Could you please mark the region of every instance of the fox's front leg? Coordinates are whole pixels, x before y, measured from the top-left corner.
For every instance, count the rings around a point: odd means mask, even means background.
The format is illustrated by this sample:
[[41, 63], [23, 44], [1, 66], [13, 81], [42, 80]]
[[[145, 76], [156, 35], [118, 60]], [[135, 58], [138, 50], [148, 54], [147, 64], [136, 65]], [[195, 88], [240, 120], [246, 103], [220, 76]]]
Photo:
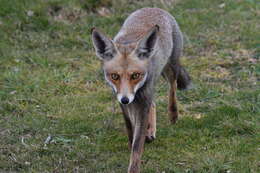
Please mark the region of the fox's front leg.
[[128, 173], [138, 173], [140, 172], [141, 158], [142, 152], [143, 154], [145, 138], [146, 134], [147, 126], [147, 121], [149, 120], [145, 119], [146, 122], [138, 123], [136, 125], [134, 129], [134, 135], [131, 152], [129, 168], [128, 169]]
[[154, 102], [153, 102], [150, 107], [148, 120], [148, 124], [146, 137], [145, 141], [149, 143], [153, 141], [156, 137], [156, 107]]
[[147, 133], [148, 119], [149, 112], [151, 104], [147, 105], [148, 104], [144, 105], [138, 105], [138, 110], [136, 115], [135, 116], [135, 121], [133, 131], [134, 129], [133, 138], [132, 147], [131, 151], [130, 162], [128, 170], [128, 173], [138, 173], [140, 172], [141, 158], [142, 152], [143, 154], [145, 138]]

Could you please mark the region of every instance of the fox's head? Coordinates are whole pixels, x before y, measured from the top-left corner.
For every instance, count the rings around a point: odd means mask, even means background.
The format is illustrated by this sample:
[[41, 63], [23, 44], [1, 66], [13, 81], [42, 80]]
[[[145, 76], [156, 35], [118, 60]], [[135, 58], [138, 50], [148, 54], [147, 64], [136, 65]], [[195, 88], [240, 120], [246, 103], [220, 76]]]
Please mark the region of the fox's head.
[[144, 85], [147, 79], [148, 75], [148, 69], [151, 58], [155, 52], [154, 48], [156, 44], [159, 27], [157, 25], [153, 27], [146, 33], [137, 42], [131, 43], [121, 43], [115, 42], [94, 28], [92, 31], [92, 40], [98, 57], [102, 62], [105, 78], [110, 85], [111, 85], [117, 96], [118, 101], [123, 104], [130, 104], [134, 100], [136, 92]]

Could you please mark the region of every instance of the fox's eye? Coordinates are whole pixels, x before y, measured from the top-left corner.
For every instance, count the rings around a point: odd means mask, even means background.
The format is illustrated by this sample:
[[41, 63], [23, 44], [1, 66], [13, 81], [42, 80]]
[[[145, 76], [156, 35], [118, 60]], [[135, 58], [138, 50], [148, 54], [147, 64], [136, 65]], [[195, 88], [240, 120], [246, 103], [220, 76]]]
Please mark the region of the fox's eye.
[[112, 79], [116, 81], [117, 80], [119, 80], [120, 76], [118, 74], [114, 73], [112, 73], [111, 76]]
[[133, 73], [131, 76], [132, 81], [133, 80], [136, 80], [140, 78], [141, 74], [139, 73]]

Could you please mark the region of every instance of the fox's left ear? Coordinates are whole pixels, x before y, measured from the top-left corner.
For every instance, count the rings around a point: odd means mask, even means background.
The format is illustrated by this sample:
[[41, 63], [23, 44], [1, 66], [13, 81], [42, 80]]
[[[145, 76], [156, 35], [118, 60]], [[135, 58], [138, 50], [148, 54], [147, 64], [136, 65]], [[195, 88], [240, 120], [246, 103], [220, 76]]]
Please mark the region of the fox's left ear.
[[113, 41], [106, 36], [95, 28], [92, 28], [91, 32], [92, 36], [92, 41], [96, 51], [97, 56], [101, 59], [104, 60], [108, 60], [112, 59], [115, 55], [116, 51]]
[[138, 42], [136, 50], [136, 55], [137, 53], [138, 58], [143, 59], [151, 57], [153, 55], [158, 35], [159, 27], [158, 25], [154, 25], [156, 26], [152, 27], [150, 31]]

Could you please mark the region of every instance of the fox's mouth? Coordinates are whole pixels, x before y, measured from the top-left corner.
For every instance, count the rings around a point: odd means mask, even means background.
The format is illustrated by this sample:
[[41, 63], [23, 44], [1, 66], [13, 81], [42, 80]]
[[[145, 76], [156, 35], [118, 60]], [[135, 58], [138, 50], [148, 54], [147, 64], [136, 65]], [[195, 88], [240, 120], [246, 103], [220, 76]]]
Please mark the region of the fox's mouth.
[[123, 104], [129, 104], [133, 102], [135, 96], [133, 95], [135, 94], [126, 94], [124, 95], [120, 93], [118, 95], [117, 93], [117, 98], [120, 103]]

